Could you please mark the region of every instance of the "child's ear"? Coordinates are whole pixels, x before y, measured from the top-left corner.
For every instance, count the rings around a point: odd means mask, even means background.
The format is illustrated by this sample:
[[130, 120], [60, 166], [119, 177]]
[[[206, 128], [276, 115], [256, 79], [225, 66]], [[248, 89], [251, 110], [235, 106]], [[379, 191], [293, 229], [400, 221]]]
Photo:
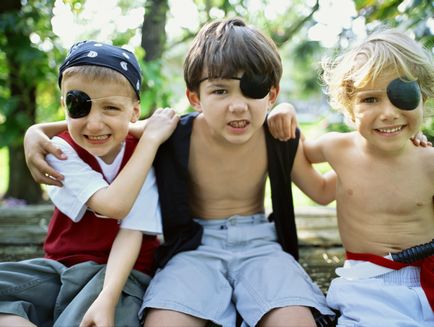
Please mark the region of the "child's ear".
[[186, 91], [186, 95], [192, 107], [197, 111], [201, 112], [201, 106], [199, 94], [197, 92], [187, 89]]
[[275, 103], [279, 94], [280, 90], [280, 86], [276, 86], [276, 87], [273, 86], [270, 90], [268, 95], [269, 107], [271, 108]]
[[135, 101], [134, 105], [133, 106], [133, 110], [130, 121], [132, 123], [138, 122], [137, 121], [140, 117], [141, 110], [140, 105], [140, 101]]

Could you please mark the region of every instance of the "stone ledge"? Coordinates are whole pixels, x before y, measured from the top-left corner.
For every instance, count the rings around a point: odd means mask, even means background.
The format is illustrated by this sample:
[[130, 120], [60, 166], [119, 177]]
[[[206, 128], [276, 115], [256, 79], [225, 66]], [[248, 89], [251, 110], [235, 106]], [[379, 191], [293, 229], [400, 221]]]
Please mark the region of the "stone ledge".
[[[316, 282], [323, 292], [327, 291], [331, 279], [335, 277], [335, 268], [342, 265], [344, 258], [344, 251], [342, 247], [337, 229], [336, 213], [334, 208], [324, 207], [306, 207], [295, 210], [300, 249], [300, 263], [312, 278]], [[53, 206], [49, 204], [43, 205], [26, 206], [10, 208], [0, 207], [0, 262], [7, 261], [16, 261], [43, 256], [42, 244], [47, 231], [47, 226], [53, 210]]]

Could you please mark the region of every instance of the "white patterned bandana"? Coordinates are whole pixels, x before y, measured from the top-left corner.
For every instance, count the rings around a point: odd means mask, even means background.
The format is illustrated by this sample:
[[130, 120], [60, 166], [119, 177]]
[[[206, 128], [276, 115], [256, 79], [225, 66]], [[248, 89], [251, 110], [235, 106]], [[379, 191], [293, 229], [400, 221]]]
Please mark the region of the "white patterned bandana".
[[141, 72], [140, 67], [134, 54], [128, 50], [112, 45], [91, 41], [82, 41], [73, 45], [69, 51], [68, 55], [65, 59], [64, 63], [60, 66], [59, 70], [58, 83], [60, 88], [63, 72], [68, 68], [76, 66], [89, 65], [100, 66], [112, 69], [120, 73], [127, 78], [135, 91], [138, 98], [140, 99], [141, 77]]

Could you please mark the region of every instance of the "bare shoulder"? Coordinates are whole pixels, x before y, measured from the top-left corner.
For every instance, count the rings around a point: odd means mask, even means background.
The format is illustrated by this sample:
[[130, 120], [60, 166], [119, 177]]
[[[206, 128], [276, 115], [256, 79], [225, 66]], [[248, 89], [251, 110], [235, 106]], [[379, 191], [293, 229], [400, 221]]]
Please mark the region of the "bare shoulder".
[[338, 150], [342, 149], [342, 150], [350, 146], [354, 146], [355, 138], [355, 132], [349, 132], [345, 133], [339, 132], [329, 132], [319, 137], [319, 142], [321, 142], [322, 146], [329, 149]]
[[427, 147], [425, 148], [418, 148], [417, 152], [421, 161], [424, 166], [423, 166], [426, 170], [431, 178], [432, 181], [434, 181], [434, 147]]

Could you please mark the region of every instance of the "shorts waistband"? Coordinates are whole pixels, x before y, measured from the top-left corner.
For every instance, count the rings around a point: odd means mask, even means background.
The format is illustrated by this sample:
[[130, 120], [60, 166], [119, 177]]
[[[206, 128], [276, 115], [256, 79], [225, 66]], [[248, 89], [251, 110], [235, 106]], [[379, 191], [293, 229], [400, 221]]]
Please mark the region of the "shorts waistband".
[[264, 212], [251, 215], [246, 216], [240, 215], [235, 215], [228, 218], [222, 219], [207, 219], [197, 218], [193, 219], [205, 228], [214, 229], [226, 229], [230, 226], [245, 225], [251, 225], [269, 222]]
[[[354, 277], [351, 279], [377, 278], [381, 279], [386, 282], [397, 284], [404, 284], [408, 286], [415, 286], [420, 285], [420, 267], [409, 266], [396, 270], [385, 268], [385, 271], [379, 274], [373, 273], [372, 276], [367, 276], [360, 278]], [[344, 266], [348, 267], [343, 269], [351, 270], [356, 273], [362, 267], [367, 263], [366, 261], [350, 260], [346, 260]], [[376, 266], [382, 268], [382, 267], [368, 262], [369, 266], [371, 264], [374, 270]]]

